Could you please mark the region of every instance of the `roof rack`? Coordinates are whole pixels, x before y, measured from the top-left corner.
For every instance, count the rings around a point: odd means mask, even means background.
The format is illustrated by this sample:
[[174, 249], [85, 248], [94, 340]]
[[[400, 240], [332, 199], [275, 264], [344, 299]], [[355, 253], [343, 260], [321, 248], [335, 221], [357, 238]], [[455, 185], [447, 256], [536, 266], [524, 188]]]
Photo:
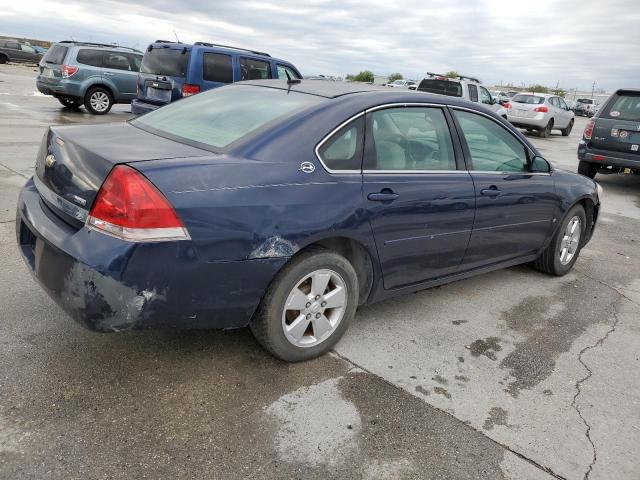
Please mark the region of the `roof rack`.
[[[471, 81], [477, 83], [482, 83], [476, 78], [467, 76], [459, 75], [456, 78], [460, 80], [466, 80]], [[453, 79], [455, 78], [447, 77], [447, 75], [446, 75], [429, 72], [427, 72], [427, 76], [434, 77], [438, 77], [441, 79]]]
[[76, 45], [87, 46], [107, 47], [112, 48], [120, 48], [142, 53], [141, 51], [133, 48], [119, 45], [115, 43], [111, 44], [92, 42], [77, 41], [69, 40], [64, 40], [56, 43], [71, 43]]
[[215, 44], [204, 42], [195, 42], [195, 46], [196, 45], [211, 47], [218, 47], [231, 49], [243, 51], [263, 56], [271, 57], [271, 55], [267, 53], [238, 47], [219, 44]]
[[481, 81], [476, 78], [467, 76], [459, 75], [458, 79], [459, 78], [461, 80], [466, 80], [464, 79], [477, 83], [482, 83]]
[[181, 43], [183, 42], [175, 41], [171, 41], [159, 39], [158, 40], [154, 40], [156, 41], [152, 43]]

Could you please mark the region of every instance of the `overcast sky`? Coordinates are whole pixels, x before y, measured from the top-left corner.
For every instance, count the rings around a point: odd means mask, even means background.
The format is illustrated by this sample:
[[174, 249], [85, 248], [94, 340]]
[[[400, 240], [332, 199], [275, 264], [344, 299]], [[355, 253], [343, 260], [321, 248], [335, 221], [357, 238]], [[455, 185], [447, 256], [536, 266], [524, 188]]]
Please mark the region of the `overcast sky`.
[[443, 72], [450, 70], [477, 77], [487, 84], [513, 83], [517, 85], [533, 83], [590, 90], [592, 82], [609, 91], [618, 87], [640, 86], [640, 0], [528, 0], [435, 0], [409, 1], [309, 0], [302, 2], [286, 0], [251, 1], [181, 0], [148, 0], [142, 1], [96, 0], [88, 1], [66, 0], [0, 0], [0, 34], [49, 40], [69, 39], [112, 42], [141, 49], [155, 39], [174, 39], [174, 29], [182, 42], [206, 41], [262, 50], [292, 62], [305, 74], [343, 75], [368, 69], [382, 75], [398, 71], [408, 78], [421, 78], [426, 71]]

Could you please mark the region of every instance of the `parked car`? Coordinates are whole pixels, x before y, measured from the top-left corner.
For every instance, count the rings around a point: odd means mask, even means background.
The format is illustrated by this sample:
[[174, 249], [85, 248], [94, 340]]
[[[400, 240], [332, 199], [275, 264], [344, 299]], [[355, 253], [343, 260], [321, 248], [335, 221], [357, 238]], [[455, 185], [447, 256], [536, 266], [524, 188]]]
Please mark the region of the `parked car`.
[[130, 103], [136, 94], [137, 77], [143, 53], [131, 48], [95, 43], [63, 41], [54, 44], [40, 62], [36, 84], [39, 91], [46, 95], [51, 95], [58, 99], [64, 107], [78, 108], [83, 104], [90, 113], [100, 115], [108, 113], [115, 103]]
[[618, 173], [622, 172], [640, 174], [640, 89], [619, 89], [606, 102], [595, 116], [588, 122], [578, 147], [578, 156], [579, 160], [578, 173], [593, 179], [597, 173], [603, 174]]
[[341, 82], [265, 80], [223, 87], [174, 103], [126, 123], [49, 127], [37, 156], [35, 173], [20, 193], [16, 223], [17, 242], [28, 267], [47, 292], [76, 320], [93, 330], [107, 332], [136, 327], [249, 327], [263, 346], [279, 358], [290, 361], [306, 360], [326, 352], [345, 332], [358, 306], [516, 264], [534, 262], [537, 269], [553, 275], [566, 275], [592, 235], [600, 207], [598, 188], [592, 179], [554, 168], [522, 134], [494, 113], [463, 99]]
[[421, 81], [417, 88], [417, 91], [457, 97], [476, 103], [484, 104], [488, 108], [507, 120], [507, 112], [506, 108], [493, 99], [488, 89], [482, 85], [480, 81], [472, 77], [461, 76], [455, 79], [442, 75], [431, 73], [427, 73], [427, 77]]
[[132, 113], [139, 115], [152, 111], [173, 101], [207, 90], [242, 80], [273, 79], [301, 79], [302, 76], [294, 65], [286, 61], [274, 58], [267, 53], [239, 48], [196, 41], [194, 45], [158, 40], [146, 48], [138, 80], [138, 96], [132, 103]]
[[577, 103], [575, 113], [579, 116], [583, 116], [592, 117], [595, 113], [595, 109], [596, 105], [593, 99], [581, 98], [576, 101]]
[[18, 40], [10, 39], [0, 39], [0, 65], [9, 62], [32, 63], [38, 63], [43, 56], [35, 50], [32, 46]]
[[416, 84], [414, 81], [402, 79], [398, 79], [393, 82], [389, 83], [386, 84], [387, 87], [398, 88], [410, 89], [411, 86]]
[[572, 100], [565, 99], [565, 102], [569, 108], [569, 109], [575, 113], [577, 105], [577, 102]]
[[502, 104], [502, 102], [507, 101], [511, 98], [511, 97], [507, 95], [507, 92], [498, 90], [491, 90], [490, 93], [494, 99], [498, 102]]
[[552, 130], [559, 129], [563, 136], [568, 136], [573, 128], [574, 122], [574, 114], [567, 105], [563, 98], [554, 95], [531, 93], [529, 94], [518, 94], [511, 99], [509, 108], [507, 108], [507, 118], [514, 126], [526, 129], [530, 131], [537, 130], [542, 138], [550, 136]]

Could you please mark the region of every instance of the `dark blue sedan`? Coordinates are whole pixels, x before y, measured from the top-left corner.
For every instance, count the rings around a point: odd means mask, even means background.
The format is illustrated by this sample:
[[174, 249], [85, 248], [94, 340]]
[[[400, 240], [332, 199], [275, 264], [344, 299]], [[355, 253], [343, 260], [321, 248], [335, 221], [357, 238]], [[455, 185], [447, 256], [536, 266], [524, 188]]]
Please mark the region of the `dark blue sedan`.
[[449, 97], [336, 82], [271, 80], [241, 83], [209, 91], [167, 106], [127, 123], [89, 126], [50, 127], [41, 144], [35, 174], [21, 191], [16, 224], [17, 239], [26, 263], [44, 289], [75, 319], [92, 330], [107, 332], [139, 327], [233, 328], [249, 326], [260, 343], [277, 357], [291, 361], [308, 359], [327, 351], [345, 332], [359, 305], [531, 261], [537, 269], [557, 276], [568, 272], [593, 234], [600, 207], [598, 187], [592, 179], [553, 168], [517, 130], [484, 107]]

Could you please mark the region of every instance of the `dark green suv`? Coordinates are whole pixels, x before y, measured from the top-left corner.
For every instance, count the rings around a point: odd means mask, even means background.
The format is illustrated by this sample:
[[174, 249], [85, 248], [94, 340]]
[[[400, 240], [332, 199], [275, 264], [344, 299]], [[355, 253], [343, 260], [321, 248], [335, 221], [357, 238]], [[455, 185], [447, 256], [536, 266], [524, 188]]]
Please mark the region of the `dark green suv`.
[[115, 103], [129, 103], [136, 97], [137, 79], [143, 52], [130, 48], [104, 44], [63, 41], [52, 46], [39, 63], [39, 74], [36, 81], [38, 90], [42, 93], [56, 97], [64, 107], [78, 108], [83, 104], [88, 111], [94, 114], [107, 114]]

